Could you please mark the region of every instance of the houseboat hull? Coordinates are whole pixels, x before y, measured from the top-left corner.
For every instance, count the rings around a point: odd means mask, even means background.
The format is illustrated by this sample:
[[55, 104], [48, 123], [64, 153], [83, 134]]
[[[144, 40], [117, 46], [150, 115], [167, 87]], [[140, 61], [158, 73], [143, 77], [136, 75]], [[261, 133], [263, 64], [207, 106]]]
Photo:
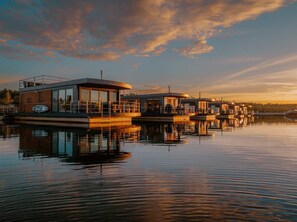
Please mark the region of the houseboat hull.
[[190, 120], [215, 120], [216, 118], [216, 116], [214, 115], [193, 115], [195, 116], [190, 116]]
[[228, 114], [222, 114], [215, 117], [218, 119], [234, 119], [235, 118], [234, 115]]
[[53, 126], [68, 127], [98, 128], [97, 127], [119, 126], [126, 125], [132, 125], [132, 117], [141, 115], [139, 113], [134, 113], [122, 115], [116, 115], [104, 117], [100, 116], [92, 115], [80, 114], [82, 115], [68, 113], [67, 115], [55, 114], [57, 115], [51, 114], [31, 114], [19, 114], [14, 117], [15, 122], [21, 124], [44, 125]]
[[187, 115], [154, 115], [150, 116], [143, 116], [133, 117], [132, 120], [136, 122], [164, 122], [169, 123], [182, 122], [186, 122], [190, 120], [190, 117]]

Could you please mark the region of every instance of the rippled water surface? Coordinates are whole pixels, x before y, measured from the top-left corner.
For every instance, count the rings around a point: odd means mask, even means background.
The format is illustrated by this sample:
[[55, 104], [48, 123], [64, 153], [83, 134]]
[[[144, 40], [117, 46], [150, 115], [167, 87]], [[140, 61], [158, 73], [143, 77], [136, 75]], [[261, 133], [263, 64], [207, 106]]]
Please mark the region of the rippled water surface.
[[57, 128], [9, 125], [0, 124], [0, 221], [7, 221], [89, 221], [93, 220], [102, 221], [158, 221], [162, 220], [173, 221], [191, 220], [210, 221], [216, 220], [221, 221], [297, 221], [297, 121], [281, 118], [263, 118], [250, 121], [246, 120], [205, 122], [193, 122], [185, 124], [145, 124], [116, 128], [85, 129]]

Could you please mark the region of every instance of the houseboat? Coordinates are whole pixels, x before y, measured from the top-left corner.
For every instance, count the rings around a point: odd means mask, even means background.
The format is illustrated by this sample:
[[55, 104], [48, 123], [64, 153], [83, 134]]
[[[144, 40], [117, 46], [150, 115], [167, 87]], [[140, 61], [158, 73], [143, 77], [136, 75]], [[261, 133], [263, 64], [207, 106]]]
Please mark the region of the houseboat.
[[210, 113], [208, 106], [209, 106], [209, 102], [210, 102], [214, 101], [212, 99], [202, 98], [188, 98], [186, 99], [182, 99], [181, 102], [183, 104], [185, 111], [186, 114], [190, 115], [190, 120], [213, 120], [217, 117], [215, 115]]
[[216, 118], [221, 119], [233, 119], [234, 117], [234, 115], [232, 111], [230, 111], [230, 109], [229, 104], [222, 101], [214, 101], [209, 103], [209, 107], [211, 112], [212, 113], [216, 115]]
[[189, 95], [182, 93], [174, 93], [170, 92], [166, 93], [145, 94], [135, 95], [124, 95], [121, 100], [127, 102], [139, 103], [140, 107], [141, 117], [133, 117], [133, 121], [147, 121], [152, 122], [150, 121], [159, 122], [178, 122], [189, 121], [189, 115], [185, 114], [183, 105], [181, 103], [181, 99], [190, 97]]
[[92, 78], [84, 78], [71, 80], [48, 76], [39, 76], [28, 79], [21, 80], [19, 83], [20, 99], [19, 111], [15, 116], [15, 121], [19, 123], [27, 123], [40, 125], [79, 126], [94, 127], [131, 124], [132, 117], [140, 116], [140, 108], [138, 102], [124, 102], [120, 101], [120, 96], [121, 90], [128, 90], [132, 88], [130, 84], [108, 80]]

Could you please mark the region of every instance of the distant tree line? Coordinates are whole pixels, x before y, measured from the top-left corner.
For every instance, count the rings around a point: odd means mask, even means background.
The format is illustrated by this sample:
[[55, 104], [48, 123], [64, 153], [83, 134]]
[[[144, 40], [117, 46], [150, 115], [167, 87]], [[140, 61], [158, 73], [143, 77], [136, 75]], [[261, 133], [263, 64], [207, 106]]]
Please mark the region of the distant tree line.
[[4, 89], [0, 91], [0, 104], [5, 105], [13, 104], [18, 105], [19, 103], [19, 91], [15, 90], [8, 89], [4, 88]]
[[247, 105], [251, 106], [251, 110], [255, 111], [253, 112], [266, 113], [281, 113], [286, 112], [290, 110], [296, 110], [297, 108], [297, 104], [275, 104], [271, 103], [265, 104], [254, 103], [250, 103]]

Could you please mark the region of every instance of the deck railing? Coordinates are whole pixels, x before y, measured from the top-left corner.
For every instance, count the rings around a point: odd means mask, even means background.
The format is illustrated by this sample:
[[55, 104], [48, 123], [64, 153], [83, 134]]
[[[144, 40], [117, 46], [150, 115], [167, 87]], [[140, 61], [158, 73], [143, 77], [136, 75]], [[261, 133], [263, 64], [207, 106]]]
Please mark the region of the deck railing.
[[180, 106], [176, 106], [176, 107], [167, 105], [167, 106], [163, 107], [165, 106], [159, 107], [161, 106], [150, 106], [144, 111], [148, 114], [176, 114], [185, 115], [186, 113], [184, 107]]
[[[80, 113], [95, 114], [104, 116], [108, 116], [124, 114], [131, 113], [129, 114], [136, 113], [140, 113], [140, 104], [136, 102], [93, 102], [75, 101], [67, 103], [68, 102], [54, 102], [48, 103], [44, 102], [34, 103], [27, 103], [22, 105], [20, 112], [44, 112], [67, 113]], [[48, 110], [42, 108], [42, 106], [48, 108]]]
[[23, 79], [19, 81], [19, 89], [31, 87], [43, 85], [51, 84], [60, 82], [70, 80], [72, 79], [59, 77], [54, 76], [44, 75], [39, 75], [41, 76], [36, 76], [31, 78]]

